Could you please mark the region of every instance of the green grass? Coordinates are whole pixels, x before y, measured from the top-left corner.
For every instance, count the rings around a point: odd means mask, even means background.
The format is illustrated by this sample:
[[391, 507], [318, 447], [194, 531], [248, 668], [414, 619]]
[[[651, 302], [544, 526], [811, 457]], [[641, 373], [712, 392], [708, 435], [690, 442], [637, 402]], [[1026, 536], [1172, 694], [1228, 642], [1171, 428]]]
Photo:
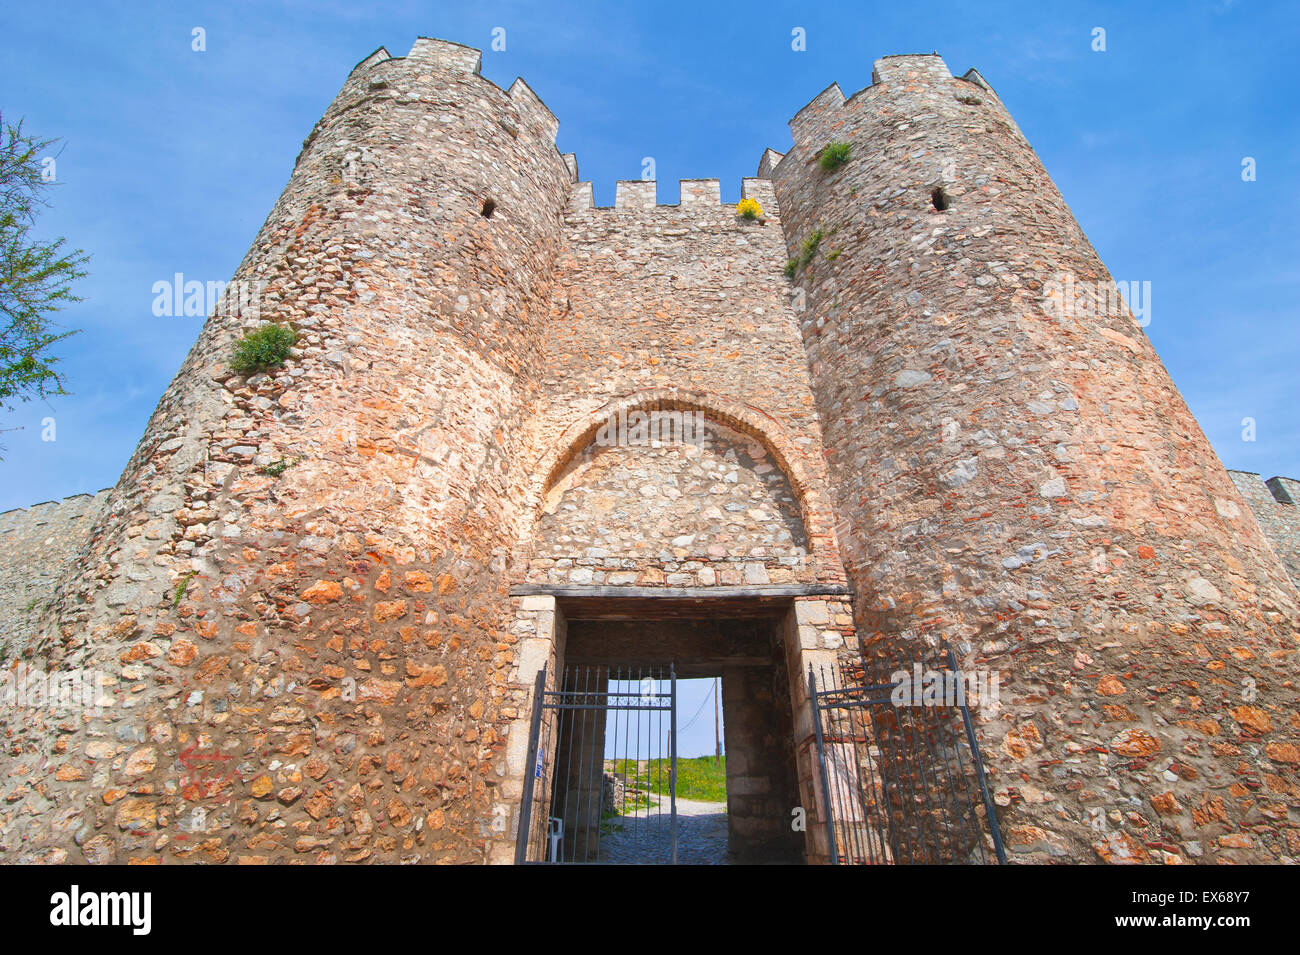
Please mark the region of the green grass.
[[[678, 776], [676, 795], [681, 798], [708, 802], [726, 802], [726, 760], [725, 755], [716, 767], [713, 755], [691, 758], [679, 758], [677, 762]], [[671, 762], [667, 759], [643, 760], [640, 772], [636, 772], [636, 764], [633, 760], [607, 761], [606, 771], [625, 778], [629, 789], [638, 789], [653, 796], [667, 797]], [[629, 797], [628, 812], [633, 808]], [[647, 797], [639, 797], [639, 804]]]
[[678, 760], [678, 783], [676, 791], [679, 797], [702, 801], [725, 802], [727, 797], [726, 786], [726, 759], [724, 755], [716, 767], [713, 755], [694, 758]]
[[177, 609], [187, 590], [190, 579], [197, 575], [197, 571], [191, 571], [184, 576], [175, 590], [172, 602], [172, 609]]

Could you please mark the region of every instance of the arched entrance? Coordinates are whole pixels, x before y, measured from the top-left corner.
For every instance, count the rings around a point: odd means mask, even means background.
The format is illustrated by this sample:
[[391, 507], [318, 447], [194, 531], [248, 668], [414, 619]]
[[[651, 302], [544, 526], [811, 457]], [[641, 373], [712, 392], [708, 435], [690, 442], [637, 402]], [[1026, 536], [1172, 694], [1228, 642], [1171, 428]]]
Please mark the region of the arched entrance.
[[815, 805], [813, 740], [806, 688], [807, 666], [829, 664], [856, 645], [846, 588], [814, 493], [780, 441], [758, 431], [750, 420], [683, 401], [628, 402], [574, 429], [576, 446], [555, 449], [520, 579], [513, 588], [523, 649], [516, 685], [528, 688], [529, 709], [510, 730], [509, 750], [524, 811], [515, 818], [519, 861], [667, 861], [663, 838], [644, 840], [641, 853], [627, 853], [628, 833], [653, 835], [648, 819], [683, 801], [680, 771], [673, 791], [652, 779], [677, 750], [641, 731], [656, 720], [672, 731], [673, 706], [686, 722], [671, 684], [697, 679], [717, 681], [725, 746], [712, 813], [724, 817], [712, 852], [689, 843], [694, 820], [676, 813], [679, 861], [799, 862], [824, 858]]

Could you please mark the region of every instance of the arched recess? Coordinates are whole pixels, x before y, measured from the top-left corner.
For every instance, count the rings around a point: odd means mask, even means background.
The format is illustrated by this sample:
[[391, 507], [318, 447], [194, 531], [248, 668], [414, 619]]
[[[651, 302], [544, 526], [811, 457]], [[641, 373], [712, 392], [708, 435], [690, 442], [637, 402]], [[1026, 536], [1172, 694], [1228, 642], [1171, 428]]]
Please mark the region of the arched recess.
[[774, 418], [753, 406], [718, 394], [666, 389], [641, 391], [625, 395], [588, 412], [569, 425], [548, 447], [532, 472], [527, 504], [528, 522], [518, 555], [526, 561], [531, 552], [531, 540], [547, 495], [572, 462], [589, 448], [606, 422], [637, 412], [699, 412], [709, 419], [760, 443], [787, 481], [796, 502], [809, 550], [810, 562], [819, 582], [843, 581], [843, 571], [835, 545], [831, 519], [817, 480], [803, 459], [806, 455]]

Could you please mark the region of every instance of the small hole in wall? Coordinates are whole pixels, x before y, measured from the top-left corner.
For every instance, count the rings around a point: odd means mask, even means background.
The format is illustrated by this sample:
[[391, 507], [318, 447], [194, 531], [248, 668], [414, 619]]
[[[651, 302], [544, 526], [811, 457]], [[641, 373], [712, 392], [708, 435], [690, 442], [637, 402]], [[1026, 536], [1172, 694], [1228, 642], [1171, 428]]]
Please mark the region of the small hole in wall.
[[931, 199], [934, 209], [941, 212], [947, 210], [950, 204], [950, 200], [942, 187], [936, 187], [931, 194]]
[[491, 218], [493, 215], [497, 204], [491, 199], [485, 199], [482, 204], [481, 211], [481, 216], [485, 218]]

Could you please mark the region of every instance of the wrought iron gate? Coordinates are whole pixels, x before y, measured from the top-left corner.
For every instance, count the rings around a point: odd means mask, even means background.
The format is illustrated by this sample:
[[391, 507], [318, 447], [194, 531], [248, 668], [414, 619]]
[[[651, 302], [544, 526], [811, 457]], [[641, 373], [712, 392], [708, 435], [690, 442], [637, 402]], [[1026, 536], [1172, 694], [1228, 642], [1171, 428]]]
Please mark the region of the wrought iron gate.
[[537, 675], [516, 851], [516, 863], [677, 862], [676, 780], [677, 776], [676, 677], [672, 664], [661, 667], [619, 668], [572, 665], [556, 676], [553, 689], [548, 689], [546, 668]]
[[[877, 658], [840, 666], [832, 672], [807, 673], [816, 734], [821, 813], [825, 823], [831, 861], [835, 864], [918, 864], [988, 863], [985, 832], [999, 864], [1006, 860], [964, 692], [966, 683], [951, 647], [925, 650], [899, 667]], [[940, 700], [925, 701], [926, 674], [931, 674], [929, 689], [939, 688]], [[942, 691], [962, 687], [955, 700]]]

